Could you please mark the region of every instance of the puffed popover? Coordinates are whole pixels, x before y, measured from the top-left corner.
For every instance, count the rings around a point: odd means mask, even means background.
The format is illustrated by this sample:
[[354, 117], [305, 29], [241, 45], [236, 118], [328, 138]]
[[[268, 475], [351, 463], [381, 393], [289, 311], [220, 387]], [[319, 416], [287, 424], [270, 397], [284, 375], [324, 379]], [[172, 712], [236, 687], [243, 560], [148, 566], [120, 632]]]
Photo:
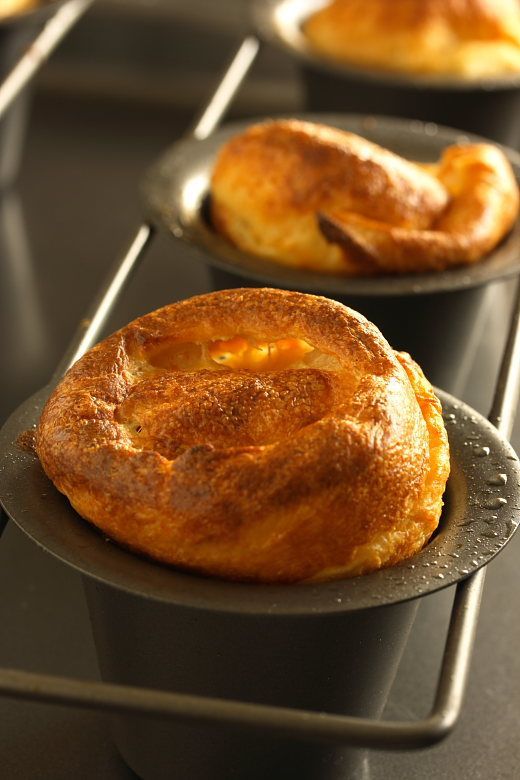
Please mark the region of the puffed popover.
[[452, 76], [465, 80], [495, 77], [520, 73], [520, 5], [518, 0], [334, 0], [313, 14], [303, 24], [304, 35], [317, 53], [336, 60], [363, 67], [398, 73]]
[[325, 125], [296, 120], [277, 120], [256, 124], [226, 143], [220, 151], [211, 178], [211, 220], [216, 231], [242, 250], [290, 266], [330, 273], [359, 276], [436, 271], [482, 260], [512, 228], [519, 214], [519, 189], [509, 161], [498, 147], [484, 143], [449, 146], [436, 164], [415, 164], [354, 134]]
[[36, 448], [45, 472], [81, 515], [125, 547], [180, 568], [223, 578], [269, 583], [332, 579], [357, 575], [399, 562], [420, 550], [438, 525], [449, 467], [449, 450], [439, 402], [421, 371], [408, 355], [394, 352], [374, 325], [353, 310], [326, 298], [273, 289], [238, 289], [203, 295], [173, 304], [137, 319], [89, 351], [67, 373], [46, 404], [36, 432]]

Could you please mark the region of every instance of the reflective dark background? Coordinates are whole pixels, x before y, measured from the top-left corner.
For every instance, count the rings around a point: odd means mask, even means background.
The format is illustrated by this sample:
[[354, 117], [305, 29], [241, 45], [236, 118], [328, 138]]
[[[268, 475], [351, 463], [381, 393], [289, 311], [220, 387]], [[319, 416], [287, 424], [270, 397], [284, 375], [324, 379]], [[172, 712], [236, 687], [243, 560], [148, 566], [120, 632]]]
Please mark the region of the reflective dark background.
[[[114, 260], [125, 248], [140, 220], [139, 183], [146, 166], [187, 127], [244, 30], [244, 3], [237, 0], [209, 4], [199, 0], [156, 3], [112, 2], [99, 5], [77, 28], [41, 74], [36, 84], [19, 186], [2, 197], [0, 212], [0, 420], [48, 379]], [[490, 565], [467, 698], [461, 723], [451, 739], [438, 747], [418, 753], [372, 753], [367, 777], [377, 780], [430, 780], [434, 778], [514, 778], [519, 776], [520, 673], [519, 538], [515, 539], [498, 560]], [[91, 678], [98, 676], [79, 576], [40, 551], [10, 524], [0, 543], [0, 665]], [[8, 780], [116, 779], [132, 777], [111, 746], [105, 717], [92, 713], [0, 699], [0, 775]], [[453, 593], [446, 591], [423, 602], [384, 717], [405, 719], [423, 716], [430, 708]], [[163, 235], [157, 237], [107, 328], [107, 333], [142, 313], [169, 302], [208, 289], [206, 273], [188, 248]], [[485, 415], [488, 409], [505, 332], [512, 291], [510, 282], [490, 288], [485, 313], [475, 329], [457, 393]], [[298, 110], [301, 94], [293, 64], [280, 54], [264, 51], [233, 110], [235, 117]], [[520, 443], [518, 424], [515, 443]]]

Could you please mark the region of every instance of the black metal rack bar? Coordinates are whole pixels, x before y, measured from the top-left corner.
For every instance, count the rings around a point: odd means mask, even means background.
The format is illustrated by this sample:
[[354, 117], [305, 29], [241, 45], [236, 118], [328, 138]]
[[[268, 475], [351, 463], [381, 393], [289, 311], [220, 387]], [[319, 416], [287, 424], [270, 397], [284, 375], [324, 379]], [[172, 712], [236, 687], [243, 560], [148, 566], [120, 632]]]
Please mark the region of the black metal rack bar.
[[[137, 230], [124, 256], [117, 262], [89, 311], [80, 323], [71, 343], [53, 375], [51, 385], [56, 384], [69, 367], [97, 340], [110, 313], [129, 282], [133, 273], [137, 269], [154, 234], [153, 228], [144, 221]], [[260, 48], [260, 43], [254, 36], [247, 36], [240, 45], [202, 113], [185, 135], [201, 140], [211, 135], [222, 119], [254, 61]]]
[[20, 94], [64, 37], [93, 3], [93, 0], [70, 0], [64, 5], [59, 8], [48, 21], [24, 54], [3, 81], [0, 87], [0, 119], [19, 94]]
[[[457, 585], [433, 709], [425, 719], [414, 721], [376, 721], [368, 719], [151, 690], [30, 673], [18, 670], [0, 669], [0, 692], [7, 696], [63, 705], [203, 723], [224, 723], [245, 729], [252, 728], [309, 740], [348, 744], [381, 749], [412, 749], [434, 744], [450, 733], [457, 721], [463, 702], [485, 577], [485, 567]], [[75, 338], [54, 376], [54, 382], [94, 342], [153, 234], [151, 227], [145, 224], [140, 227], [125, 256], [121, 259]], [[506, 438], [511, 435], [520, 389], [520, 281], [489, 419]], [[259, 49], [259, 42], [249, 35], [242, 43], [208, 105], [191, 131], [194, 137], [202, 139], [215, 129], [252, 64]]]

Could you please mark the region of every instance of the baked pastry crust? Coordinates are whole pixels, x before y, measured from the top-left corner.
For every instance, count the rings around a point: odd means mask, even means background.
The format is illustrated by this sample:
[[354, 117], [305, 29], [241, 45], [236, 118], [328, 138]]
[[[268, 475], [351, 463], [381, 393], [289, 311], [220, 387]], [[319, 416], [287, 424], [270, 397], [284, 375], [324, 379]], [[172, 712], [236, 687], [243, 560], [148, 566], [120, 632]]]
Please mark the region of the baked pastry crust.
[[475, 262], [485, 257], [510, 230], [518, 216], [519, 202], [518, 188], [511, 166], [502, 151], [489, 143], [448, 146], [438, 164], [417, 165], [352, 133], [319, 124], [295, 120], [277, 120], [254, 125], [229, 141], [220, 151], [211, 180], [211, 216], [215, 229], [243, 250], [284, 264], [329, 273], [352, 275], [432, 271]]
[[[408, 356], [394, 353], [377, 329], [359, 314], [334, 301], [315, 296], [272, 289], [243, 289], [203, 295], [161, 309], [139, 318], [92, 349], [70, 369], [45, 406], [37, 429], [36, 450], [47, 475], [81, 515], [119, 543], [162, 562], [224, 578], [268, 582], [291, 582], [352, 576], [396, 563], [420, 550], [438, 525], [449, 467], [448, 445], [439, 403], [423, 374]], [[275, 356], [265, 349], [256, 369], [240, 367], [240, 354], [249, 366], [253, 351], [272, 344]], [[251, 345], [243, 352], [231, 352], [238, 339]], [[286, 354], [294, 346], [292, 362]]]
[[315, 51], [329, 58], [362, 67], [400, 73], [450, 76], [465, 80], [496, 77], [520, 72], [520, 6], [517, 0], [390, 0], [334, 0], [329, 4], [312, 14], [303, 25], [304, 34]]

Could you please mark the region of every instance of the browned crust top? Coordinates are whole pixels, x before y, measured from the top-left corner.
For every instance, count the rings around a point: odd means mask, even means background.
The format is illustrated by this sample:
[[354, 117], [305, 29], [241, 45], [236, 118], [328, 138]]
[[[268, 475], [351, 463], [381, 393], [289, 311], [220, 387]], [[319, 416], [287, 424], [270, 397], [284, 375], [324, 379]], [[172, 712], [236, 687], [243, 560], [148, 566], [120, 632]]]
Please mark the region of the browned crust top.
[[[36, 447], [45, 471], [82, 516], [125, 545], [159, 560], [217, 576], [264, 581], [297, 581], [349, 569], [355, 573], [391, 563], [420, 549], [438, 522], [449, 460], [438, 400], [411, 360], [403, 366], [376, 328], [350, 309], [324, 298], [285, 291], [243, 289], [205, 295], [167, 306], [134, 321], [94, 348], [73, 366], [47, 402], [38, 427]], [[313, 346], [319, 361], [277, 371], [256, 371], [207, 366], [187, 368], [183, 350], [238, 334], [252, 340], [302, 339]]]

